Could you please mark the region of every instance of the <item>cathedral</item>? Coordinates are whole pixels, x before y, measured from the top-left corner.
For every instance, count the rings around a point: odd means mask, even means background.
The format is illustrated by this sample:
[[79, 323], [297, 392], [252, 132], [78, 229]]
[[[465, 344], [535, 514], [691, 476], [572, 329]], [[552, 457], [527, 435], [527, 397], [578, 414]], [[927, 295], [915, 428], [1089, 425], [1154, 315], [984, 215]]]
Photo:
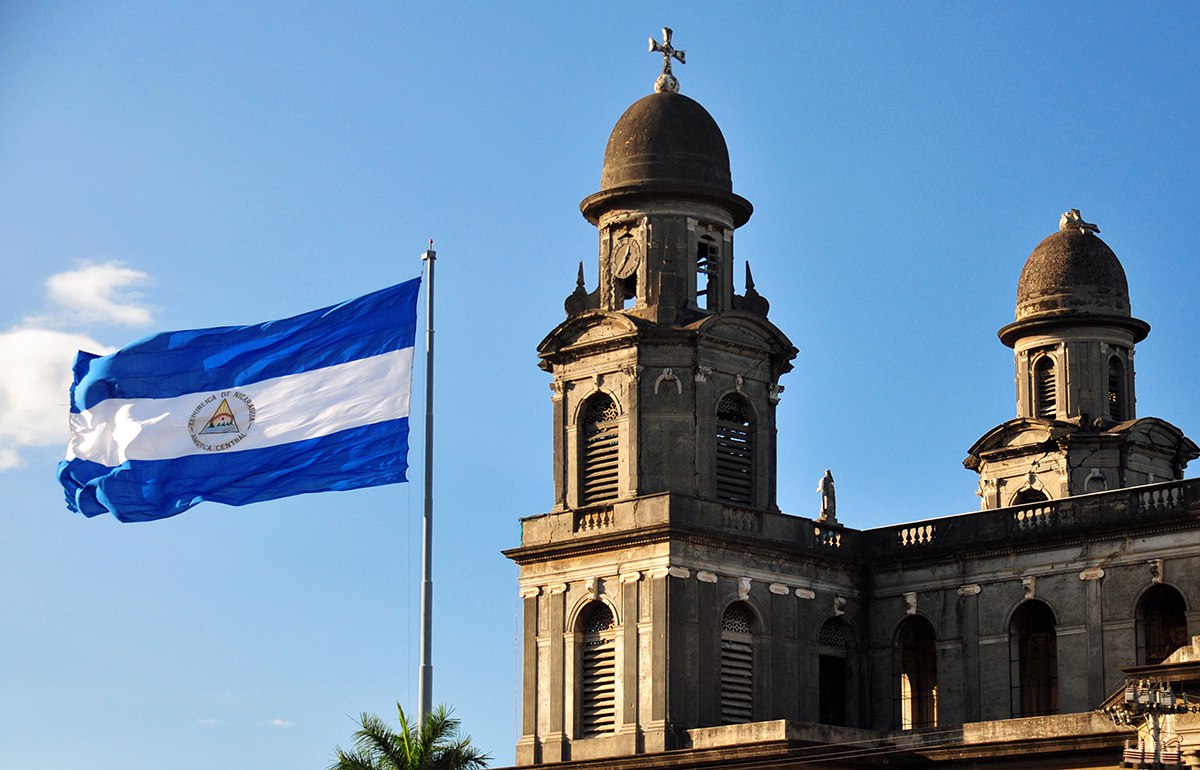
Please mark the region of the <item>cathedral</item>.
[[[1131, 675], [1148, 677], [1189, 650], [1200, 622], [1200, 481], [1182, 478], [1200, 448], [1167, 420], [1137, 415], [1134, 353], [1151, 326], [1133, 315], [1123, 266], [1093, 226], [1074, 209], [1031, 252], [1016, 282], [1015, 319], [998, 332], [1015, 359], [1016, 415], [978, 438], [963, 463], [979, 477], [980, 511], [861, 531], [839, 523], [833, 477], [826, 472], [818, 518], [787, 514], [777, 507], [776, 406], [797, 349], [769, 317], [770, 304], [756, 289], [748, 266], [735, 271], [734, 234], [752, 215], [753, 205], [733, 191], [728, 150], [721, 130], [703, 106], [680, 92], [670, 62], [684, 60], [664, 29], [663, 72], [651, 93], [629, 106], [610, 133], [598, 191], [581, 201], [581, 213], [598, 231], [598, 285], [589, 290], [582, 275], [565, 303], [566, 318], [538, 346], [541, 367], [552, 376], [554, 502], [551, 511], [523, 519], [520, 544], [504, 553], [520, 567], [522, 685], [517, 764], [591, 768], [726, 767], [1117, 767], [1140, 733], [1111, 715]], [[1185, 664], [1170, 691], [1189, 690]]]

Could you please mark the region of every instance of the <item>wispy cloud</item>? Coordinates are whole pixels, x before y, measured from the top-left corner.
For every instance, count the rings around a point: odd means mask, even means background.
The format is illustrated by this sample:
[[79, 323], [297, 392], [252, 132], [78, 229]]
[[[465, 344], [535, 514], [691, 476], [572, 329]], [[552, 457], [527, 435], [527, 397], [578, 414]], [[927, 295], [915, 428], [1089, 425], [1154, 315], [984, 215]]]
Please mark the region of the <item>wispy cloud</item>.
[[214, 725], [221, 724], [221, 720], [217, 718], [201, 718], [197, 720], [198, 724], [206, 726], [210, 726]]
[[294, 723], [291, 721], [277, 718], [267, 721], [265, 724], [273, 727], [284, 728], [292, 727]]
[[150, 323], [152, 316], [151, 310], [143, 302], [137, 287], [147, 284], [151, 279], [147, 273], [127, 267], [117, 261], [97, 264], [83, 263], [76, 269], [52, 275], [45, 282], [48, 300], [55, 306], [52, 313], [78, 324], [110, 324], [128, 326], [142, 326]]
[[47, 306], [43, 314], [23, 319], [0, 336], [0, 416], [0, 470], [22, 467], [21, 449], [28, 447], [54, 445], [65, 446], [68, 435], [67, 413], [72, 364], [78, 349], [103, 355], [114, 350], [95, 339], [85, 330], [94, 325], [144, 326], [152, 322], [152, 313], [133, 288], [150, 282], [149, 274], [113, 262], [98, 264], [83, 264], [72, 270], [50, 276], [46, 281]]

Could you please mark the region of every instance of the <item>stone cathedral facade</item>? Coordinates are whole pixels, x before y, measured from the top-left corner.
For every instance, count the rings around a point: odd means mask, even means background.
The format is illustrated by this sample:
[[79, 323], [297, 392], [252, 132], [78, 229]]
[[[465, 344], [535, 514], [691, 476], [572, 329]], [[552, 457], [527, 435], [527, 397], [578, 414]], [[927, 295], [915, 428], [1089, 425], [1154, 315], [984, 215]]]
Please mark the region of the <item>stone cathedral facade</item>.
[[[589, 291], [582, 277], [566, 302], [566, 319], [539, 344], [541, 367], [552, 376], [554, 506], [549, 512], [523, 519], [520, 545], [505, 552], [520, 567], [522, 691], [517, 764], [566, 763], [582, 767], [737, 766], [778, 767], [825, 746], [828, 767], [874, 767], [883, 755], [919, 766], [1115, 767], [1125, 734], [1094, 711], [1125, 681], [1124, 668], [1157, 664], [1200, 631], [1200, 481], [1183, 481], [1184, 468], [1200, 449], [1169, 421], [1136, 415], [1134, 349], [1151, 327], [1132, 315], [1125, 273], [1115, 254], [1074, 210], [1031, 253], [1017, 281], [1016, 320], [1000, 329], [1000, 339], [1015, 351], [1018, 414], [980, 437], [963, 463], [979, 474], [983, 511], [862, 531], [838, 523], [830, 482], [827, 510], [817, 519], [785, 514], [776, 506], [776, 406], [797, 349], [769, 318], [769, 304], [735, 263], [735, 233], [752, 215], [751, 203], [733, 192], [727, 146], [717, 123], [699, 103], [677, 92], [666, 38], [667, 65], [655, 92], [635, 102], [617, 121], [605, 151], [600, 190], [581, 202], [582, 214], [598, 229], [598, 285]], [[839, 746], [893, 747], [887, 751], [836, 754]]]

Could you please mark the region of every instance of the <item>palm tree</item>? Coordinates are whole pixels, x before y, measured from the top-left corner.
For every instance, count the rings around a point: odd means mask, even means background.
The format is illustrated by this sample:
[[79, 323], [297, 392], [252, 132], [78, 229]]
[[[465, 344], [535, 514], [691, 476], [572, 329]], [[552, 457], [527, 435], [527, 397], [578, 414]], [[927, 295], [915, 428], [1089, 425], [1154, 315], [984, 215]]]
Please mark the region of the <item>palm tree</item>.
[[453, 718], [446, 706], [440, 706], [427, 715], [419, 728], [415, 721], [410, 722], [401, 706], [397, 704], [400, 728], [399, 732], [393, 732], [390, 726], [379, 716], [363, 712], [360, 718], [360, 729], [354, 733], [354, 748], [349, 753], [338, 747], [336, 751], [337, 761], [328, 770], [483, 770], [491, 757], [471, 745], [471, 737], [459, 735], [460, 720]]

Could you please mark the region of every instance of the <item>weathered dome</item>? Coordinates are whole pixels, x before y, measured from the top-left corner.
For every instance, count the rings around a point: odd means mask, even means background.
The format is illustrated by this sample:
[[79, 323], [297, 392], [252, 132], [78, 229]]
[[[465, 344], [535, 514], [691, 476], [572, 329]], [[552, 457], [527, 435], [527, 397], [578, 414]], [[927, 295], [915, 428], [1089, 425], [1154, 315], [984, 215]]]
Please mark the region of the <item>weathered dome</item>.
[[1130, 316], [1130, 305], [1127, 280], [1121, 264], [1111, 248], [1092, 232], [1082, 232], [1077, 228], [1069, 228], [1050, 235], [1037, 246], [1026, 261], [1018, 282], [1016, 316], [1017, 321], [1048, 314], [1059, 315], [1096, 314]]
[[711, 201], [730, 208], [739, 227], [749, 218], [753, 208], [748, 201], [733, 193], [727, 145], [718, 125], [704, 107], [687, 96], [670, 92], [658, 92], [641, 98], [626, 110], [612, 130], [606, 149], [599, 192], [581, 202], [583, 214], [594, 223], [602, 210], [631, 197], [641, 198], [667, 196]]
[[1097, 323], [1125, 328], [1133, 332], [1136, 342], [1144, 339], [1151, 327], [1143, 321], [1132, 317], [1127, 280], [1123, 267], [1110, 247], [1094, 233], [1075, 226], [1065, 226], [1038, 244], [1027, 259], [1018, 281], [1015, 322], [1000, 329], [999, 336], [1005, 344], [1011, 346], [1021, 337], [1051, 325]]
[[682, 94], [665, 92], [645, 96], [629, 107], [617, 122], [607, 143], [600, 189], [605, 190], [640, 183], [684, 183], [732, 191], [729, 157], [726, 142], [715, 120], [699, 103]]

